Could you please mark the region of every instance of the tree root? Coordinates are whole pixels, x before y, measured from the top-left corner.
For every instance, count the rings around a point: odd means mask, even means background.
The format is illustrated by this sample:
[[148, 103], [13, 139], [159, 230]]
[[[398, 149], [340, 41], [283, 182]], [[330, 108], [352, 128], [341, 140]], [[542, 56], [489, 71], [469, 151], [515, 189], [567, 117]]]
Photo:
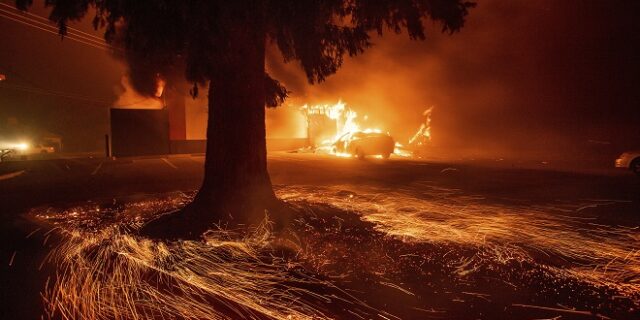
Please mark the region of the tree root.
[[161, 240], [197, 240], [202, 238], [203, 233], [211, 229], [234, 230], [247, 230], [258, 225], [266, 216], [273, 225], [273, 232], [280, 232], [286, 229], [295, 213], [294, 209], [282, 201], [276, 199], [267, 205], [255, 206], [250, 214], [233, 215], [229, 212], [238, 212], [238, 210], [230, 210], [224, 207], [203, 205], [195, 201], [179, 210], [165, 213], [148, 222], [139, 230], [139, 234], [149, 238]]

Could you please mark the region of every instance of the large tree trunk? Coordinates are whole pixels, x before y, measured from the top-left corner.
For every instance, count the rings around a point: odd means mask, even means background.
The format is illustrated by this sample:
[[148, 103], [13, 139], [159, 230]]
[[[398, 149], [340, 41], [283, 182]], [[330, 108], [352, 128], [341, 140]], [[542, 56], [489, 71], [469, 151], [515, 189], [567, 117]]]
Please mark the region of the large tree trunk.
[[224, 220], [239, 220], [245, 222], [259, 222], [264, 216], [265, 210], [274, 204], [276, 200], [267, 170], [266, 155], [265, 110], [265, 38], [264, 29], [252, 24], [239, 25], [230, 32], [225, 63], [214, 73], [209, 90], [209, 110], [207, 134], [207, 147], [205, 161], [205, 174], [203, 184], [194, 201], [193, 206], [212, 211], [206, 214]]
[[[193, 202], [182, 210], [151, 222], [142, 230], [144, 234], [161, 237], [197, 237], [213, 224], [256, 224], [262, 221], [267, 210], [273, 219], [273, 209], [280, 208], [279, 203], [274, 194], [267, 168], [266, 155], [265, 108], [265, 38], [264, 17], [259, 13], [255, 15], [244, 12], [244, 19], [238, 19], [222, 32], [228, 39], [220, 44], [219, 53], [212, 54], [220, 61], [214, 61], [215, 68], [211, 72], [208, 101], [209, 110], [207, 134], [207, 147], [205, 161], [205, 175], [202, 185]], [[236, 12], [232, 17], [241, 14]]]

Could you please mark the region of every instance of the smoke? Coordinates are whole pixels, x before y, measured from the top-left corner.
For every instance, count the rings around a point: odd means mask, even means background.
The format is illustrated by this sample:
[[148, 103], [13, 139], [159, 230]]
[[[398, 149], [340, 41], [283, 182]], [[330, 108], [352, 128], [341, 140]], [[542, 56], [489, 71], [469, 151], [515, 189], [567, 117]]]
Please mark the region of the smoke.
[[268, 108], [266, 111], [266, 124], [267, 138], [276, 139], [305, 138], [307, 137], [307, 130], [306, 119], [298, 106], [286, 103], [278, 108]]
[[[640, 135], [640, 112], [636, 106], [640, 96], [632, 87], [638, 84], [639, 67], [626, 41], [640, 42], [634, 31], [638, 26], [631, 13], [637, 4], [612, 4], [577, 1], [554, 2], [541, 0], [512, 2], [486, 0], [471, 11], [467, 25], [455, 35], [441, 34], [436, 27], [429, 25], [427, 40], [422, 42], [410, 41], [407, 35], [388, 32], [382, 37], [373, 37], [374, 46], [362, 55], [346, 59], [342, 68], [325, 82], [310, 86], [296, 62], [284, 64], [275, 47], [268, 48], [267, 66], [270, 74], [283, 82], [292, 93], [291, 103], [296, 105], [334, 103], [341, 99], [361, 115], [367, 115], [374, 126], [387, 130], [400, 142], [406, 142], [418, 129], [423, 120], [422, 112], [430, 106], [436, 106], [432, 118], [433, 145], [440, 152], [458, 156], [508, 157], [546, 159], [605, 152], [619, 152], [615, 148], [631, 147], [634, 142], [630, 137]], [[611, 142], [604, 151], [601, 144], [595, 145], [589, 141]]]
[[[333, 104], [340, 99], [363, 116], [367, 116], [369, 125], [388, 131], [400, 142], [407, 143], [423, 122], [423, 111], [434, 105], [437, 110], [433, 116], [434, 145], [463, 148], [476, 144], [483, 131], [478, 129], [478, 134], [468, 135], [462, 123], [473, 123], [472, 127], [481, 127], [482, 117], [477, 116], [493, 112], [496, 104], [505, 104], [505, 88], [489, 77], [476, 82], [457, 76], [452, 68], [463, 64], [476, 63], [465, 58], [465, 51], [458, 51], [462, 46], [455, 41], [465, 42], [461, 33], [450, 37], [431, 30], [430, 35], [426, 42], [411, 41], [405, 33], [399, 35], [388, 33], [381, 37], [373, 37], [374, 46], [362, 55], [348, 59], [338, 73], [319, 85], [312, 86], [307, 83], [303, 73], [295, 63], [283, 64], [275, 49], [271, 48], [267, 64], [270, 73], [283, 82], [292, 93], [291, 104]], [[459, 108], [463, 102], [470, 112], [461, 114], [450, 112]]]
[[163, 109], [163, 101], [159, 97], [162, 95], [164, 87], [164, 83], [159, 83], [156, 92], [156, 96], [147, 96], [143, 95], [133, 88], [131, 81], [128, 75], [122, 75], [120, 86], [116, 86], [115, 93], [118, 98], [113, 104], [113, 108], [120, 109]]
[[[285, 63], [276, 48], [268, 48], [267, 67], [270, 74], [284, 83], [293, 94], [283, 107], [268, 111], [268, 135], [274, 136], [304, 135], [304, 125], [296, 108], [305, 104], [334, 104], [340, 99], [361, 116], [368, 115], [367, 126], [378, 127], [390, 132], [399, 142], [406, 142], [419, 128], [423, 119], [421, 113], [430, 106], [435, 106], [431, 126], [433, 146], [452, 155], [533, 158], [589, 155], [599, 153], [615, 153], [638, 146], [640, 110], [640, 65], [634, 47], [640, 46], [640, 21], [634, 15], [640, 11], [640, 1], [615, 2], [570, 0], [560, 1], [539, 0], [521, 1], [479, 0], [478, 7], [472, 10], [462, 31], [451, 36], [440, 33], [437, 27], [427, 22], [427, 40], [422, 42], [410, 41], [407, 35], [386, 32], [382, 38], [373, 37], [374, 46], [362, 55], [346, 59], [343, 67], [325, 82], [311, 87], [297, 62]], [[154, 105], [130, 89], [130, 83], [154, 77], [152, 73], [126, 71], [134, 76], [132, 81], [120, 78], [125, 69], [107, 53], [73, 41], [61, 41], [53, 35], [4, 20], [0, 29], [6, 50], [0, 50], [0, 62], [8, 79], [2, 83], [47, 89], [111, 101], [113, 84], [124, 82], [116, 92], [119, 99], [115, 106]], [[104, 132], [108, 129], [105, 107], [97, 102], [15, 92], [10, 92], [1, 97], [4, 108], [0, 108], [2, 117], [14, 116], [62, 135], [69, 150], [97, 149], [101, 147]], [[48, 11], [42, 6], [35, 6], [32, 11], [47, 17]], [[79, 27], [91, 33], [90, 19], [84, 19]], [[143, 91], [152, 96], [157, 87], [153, 86]], [[174, 66], [175, 71], [183, 79], [182, 67]], [[51, 57], [64, 57], [54, 64]]]

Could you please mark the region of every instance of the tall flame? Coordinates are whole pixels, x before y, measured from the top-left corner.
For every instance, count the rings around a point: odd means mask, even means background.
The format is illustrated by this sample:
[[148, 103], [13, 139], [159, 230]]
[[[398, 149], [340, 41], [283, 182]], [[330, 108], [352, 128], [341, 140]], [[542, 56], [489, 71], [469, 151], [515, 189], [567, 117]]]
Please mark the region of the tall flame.
[[[344, 135], [348, 133], [357, 132], [382, 132], [382, 130], [375, 128], [363, 128], [360, 124], [357, 112], [350, 108], [343, 102], [340, 99], [338, 102], [332, 105], [326, 104], [314, 105], [310, 106], [306, 104], [300, 108], [308, 118], [315, 116], [324, 116], [334, 121], [335, 121], [335, 133], [327, 139], [323, 139], [320, 144], [322, 146], [330, 145]], [[368, 118], [365, 115], [365, 120]]]
[[424, 120], [419, 129], [409, 141], [409, 145], [415, 145], [419, 146], [423, 145], [432, 139], [431, 130], [431, 115], [433, 111], [434, 107], [432, 106], [423, 112]]

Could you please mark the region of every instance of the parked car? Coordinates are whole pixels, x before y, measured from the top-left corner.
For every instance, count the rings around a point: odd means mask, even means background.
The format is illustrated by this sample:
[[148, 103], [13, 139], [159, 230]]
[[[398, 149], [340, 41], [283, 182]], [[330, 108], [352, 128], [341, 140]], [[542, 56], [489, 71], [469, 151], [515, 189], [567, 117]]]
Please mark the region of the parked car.
[[42, 144], [38, 144], [38, 145], [31, 146], [27, 151], [28, 152], [31, 154], [44, 154], [53, 153], [55, 152], [55, 148], [51, 146], [47, 146]]
[[628, 169], [640, 176], [640, 151], [628, 151], [630, 152], [625, 152], [620, 155], [615, 161], [615, 167], [620, 168]]
[[5, 148], [11, 151], [11, 155], [16, 156], [23, 156], [39, 154], [47, 154], [56, 152], [54, 147], [41, 144], [36, 144], [32, 145], [27, 143], [17, 143], [9, 147]]
[[395, 145], [395, 141], [389, 134], [380, 132], [368, 132], [359, 131], [355, 132], [351, 132], [343, 135], [333, 144], [333, 149], [334, 153], [340, 153], [355, 156], [359, 159], [363, 159], [367, 156], [376, 155], [381, 156], [386, 159], [393, 153]]

